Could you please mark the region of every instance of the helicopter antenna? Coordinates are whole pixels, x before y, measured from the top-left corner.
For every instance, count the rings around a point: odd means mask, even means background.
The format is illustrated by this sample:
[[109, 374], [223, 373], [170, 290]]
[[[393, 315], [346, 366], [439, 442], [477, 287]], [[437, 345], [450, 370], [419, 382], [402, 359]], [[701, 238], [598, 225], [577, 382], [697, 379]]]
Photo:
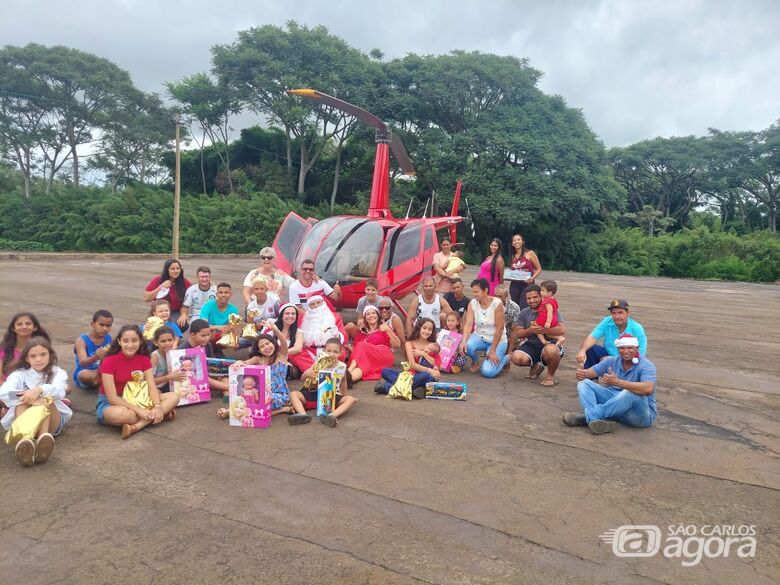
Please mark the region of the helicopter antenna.
[[427, 216], [427, 214], [428, 206], [430, 202], [430, 197], [426, 202], [425, 208], [423, 213], [422, 217], [424, 220]]
[[469, 204], [467, 198], [464, 198], [466, 204], [467, 210], [467, 215], [469, 219], [471, 224], [472, 238], [473, 240], [475, 237], [475, 227], [473, 219], [471, 215]]
[[414, 198], [412, 197], [410, 200], [406, 214], [405, 219], [406, 220], [410, 219], [409, 218], [410, 213], [412, 204]]

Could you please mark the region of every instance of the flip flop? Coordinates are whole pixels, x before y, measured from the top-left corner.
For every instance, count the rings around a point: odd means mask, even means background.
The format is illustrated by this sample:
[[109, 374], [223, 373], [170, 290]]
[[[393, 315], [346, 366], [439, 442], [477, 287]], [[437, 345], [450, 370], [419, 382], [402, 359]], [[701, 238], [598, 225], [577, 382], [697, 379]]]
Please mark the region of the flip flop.
[[525, 377], [528, 379], [537, 379], [544, 371], [546, 367], [538, 362], [531, 367], [527, 376]]
[[539, 383], [545, 387], [552, 387], [558, 385], [559, 382], [556, 380], [552, 380], [546, 379]]

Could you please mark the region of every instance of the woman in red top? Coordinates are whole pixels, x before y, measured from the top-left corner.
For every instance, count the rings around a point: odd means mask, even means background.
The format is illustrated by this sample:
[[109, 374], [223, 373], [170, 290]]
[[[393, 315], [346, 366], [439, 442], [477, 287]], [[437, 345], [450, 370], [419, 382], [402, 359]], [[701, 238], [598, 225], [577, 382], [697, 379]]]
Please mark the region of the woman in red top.
[[[149, 424], [157, 424], [165, 420], [172, 420], [175, 416], [174, 410], [179, 400], [179, 394], [172, 392], [161, 395], [156, 386], [151, 362], [146, 344], [138, 327], [133, 325], [125, 325], [120, 330], [117, 336], [112, 342], [107, 354], [100, 366], [101, 381], [96, 411], [98, 422], [108, 425], [122, 426], [122, 438], [125, 439]], [[142, 371], [154, 406], [148, 410], [123, 400], [125, 385], [132, 380], [132, 374], [137, 371]]]
[[352, 382], [356, 382], [362, 379], [369, 380], [380, 380], [382, 369], [393, 366], [394, 358], [391, 347], [400, 347], [400, 340], [389, 325], [381, 321], [378, 309], [372, 305], [367, 305], [363, 311], [363, 320], [364, 326], [356, 336], [348, 370], [351, 375]]
[[164, 264], [161, 275], [153, 278], [146, 287], [144, 294], [144, 302], [151, 302], [159, 298], [163, 298], [169, 301], [171, 312], [170, 321], [177, 322], [180, 315], [181, 309], [187, 288], [191, 286], [191, 282], [184, 277], [183, 269], [179, 260], [175, 259], [168, 259]]
[[517, 270], [530, 273], [530, 277], [524, 281], [518, 281], [512, 280], [510, 286], [510, 296], [513, 301], [519, 305], [521, 309], [528, 306], [525, 296], [525, 290], [527, 286], [534, 283], [536, 279], [542, 271], [541, 265], [536, 253], [526, 248], [525, 242], [523, 236], [519, 234], [514, 234], [511, 241], [512, 253], [509, 267], [513, 270]]

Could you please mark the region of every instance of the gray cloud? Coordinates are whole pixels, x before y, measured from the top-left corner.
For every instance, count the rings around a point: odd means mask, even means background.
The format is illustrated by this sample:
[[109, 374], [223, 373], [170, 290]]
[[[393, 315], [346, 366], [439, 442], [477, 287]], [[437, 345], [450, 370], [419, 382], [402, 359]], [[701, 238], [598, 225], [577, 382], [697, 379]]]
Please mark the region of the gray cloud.
[[[222, 2], [129, 0], [72, 0], [64, 4], [41, 0], [4, 0], [0, 5], [0, 38], [3, 44], [22, 45], [33, 42], [71, 46], [105, 57], [129, 71], [141, 89], [163, 93], [163, 83], [209, 68], [211, 45], [234, 41], [237, 31], [264, 24], [283, 25], [289, 18], [310, 26], [321, 25], [364, 52], [379, 47], [389, 59], [409, 53], [440, 54], [457, 48], [526, 57], [543, 72], [542, 90], [563, 96], [570, 106], [582, 109], [590, 126], [607, 146], [622, 145], [657, 136], [704, 134], [709, 126], [725, 130], [763, 129], [780, 117], [780, 76], [776, 73], [780, 57], [780, 5], [771, 0], [742, 2], [693, 0], [639, 1], [613, 0], [574, 2], [435, 0], [426, 2], [405, 0], [382, 4], [347, 0], [332, 2], [300, 0], [288, 5], [268, 0], [227, 0]], [[243, 116], [239, 122], [253, 123], [252, 116]]]

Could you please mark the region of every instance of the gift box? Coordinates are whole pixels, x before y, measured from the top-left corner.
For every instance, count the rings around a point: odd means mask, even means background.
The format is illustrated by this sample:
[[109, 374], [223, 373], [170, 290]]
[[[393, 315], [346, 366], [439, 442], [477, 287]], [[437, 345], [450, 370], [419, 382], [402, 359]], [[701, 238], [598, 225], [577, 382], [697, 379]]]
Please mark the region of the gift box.
[[331, 414], [335, 408], [336, 396], [342, 380], [345, 374], [345, 369], [342, 365], [341, 367], [322, 369], [318, 371], [317, 386], [318, 397], [317, 402], [317, 416], [326, 416]]
[[230, 426], [253, 428], [268, 428], [271, 423], [271, 367], [263, 365], [250, 365], [230, 369], [229, 378], [229, 418]]
[[451, 372], [451, 367], [457, 356], [459, 348], [463, 335], [455, 331], [441, 330], [438, 335], [437, 342], [440, 347], [439, 355], [441, 364], [440, 371]]
[[460, 382], [430, 382], [426, 384], [426, 394], [425, 398], [430, 399], [453, 400], [465, 400], [467, 396], [467, 384]]
[[230, 366], [237, 360], [228, 358], [207, 358], [207, 368], [209, 376], [215, 378], [229, 376]]
[[203, 347], [191, 348], [169, 350], [167, 354], [169, 372], [180, 371], [186, 374], [187, 378], [181, 381], [175, 380], [170, 383], [172, 390], [179, 395], [178, 406], [182, 406], [210, 401], [211, 397], [208, 377], [207, 358]]
[[532, 273], [522, 270], [504, 269], [504, 279], [512, 281], [527, 281], [532, 277]]

